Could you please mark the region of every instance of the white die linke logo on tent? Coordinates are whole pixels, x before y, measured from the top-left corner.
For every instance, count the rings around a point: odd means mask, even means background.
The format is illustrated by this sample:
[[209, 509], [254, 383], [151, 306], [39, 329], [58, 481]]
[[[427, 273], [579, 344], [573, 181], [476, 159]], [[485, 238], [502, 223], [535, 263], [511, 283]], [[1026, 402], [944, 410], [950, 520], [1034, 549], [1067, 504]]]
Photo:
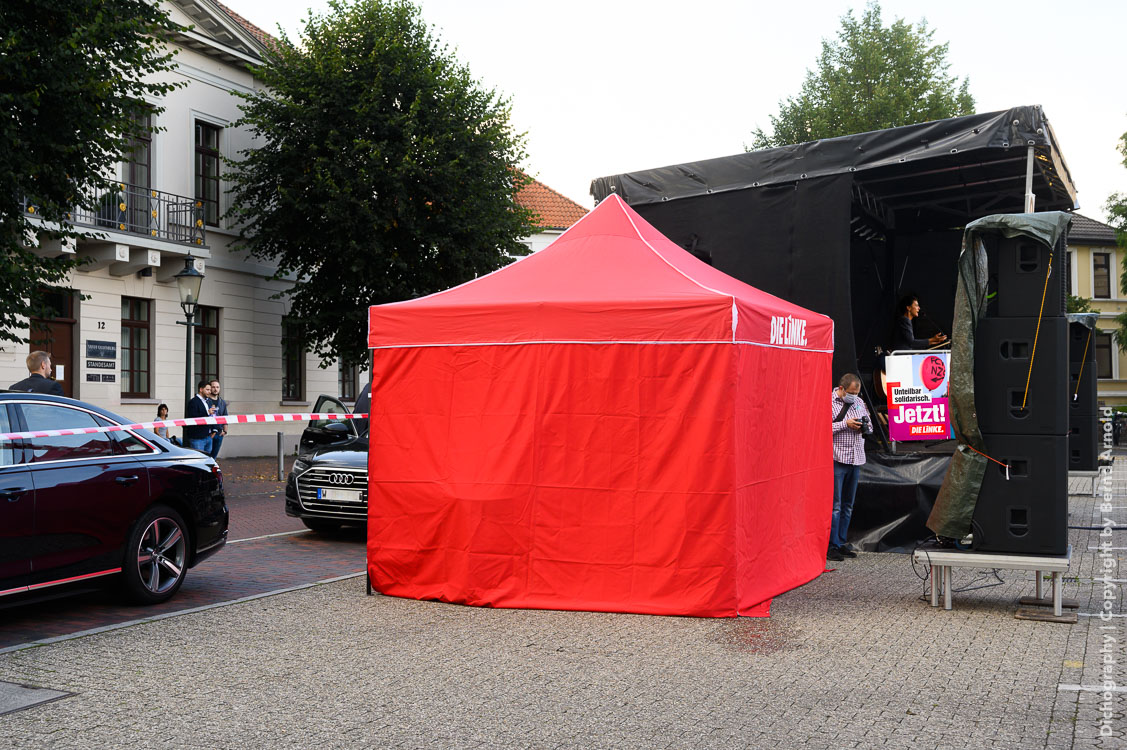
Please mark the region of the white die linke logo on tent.
[[355, 480], [355, 475], [348, 473], [332, 473], [329, 477], [330, 484], [348, 486], [353, 484]]
[[790, 316], [771, 316], [771, 325], [770, 344], [793, 346], [807, 346], [807, 341], [805, 330], [807, 321], [804, 319], [794, 318]]

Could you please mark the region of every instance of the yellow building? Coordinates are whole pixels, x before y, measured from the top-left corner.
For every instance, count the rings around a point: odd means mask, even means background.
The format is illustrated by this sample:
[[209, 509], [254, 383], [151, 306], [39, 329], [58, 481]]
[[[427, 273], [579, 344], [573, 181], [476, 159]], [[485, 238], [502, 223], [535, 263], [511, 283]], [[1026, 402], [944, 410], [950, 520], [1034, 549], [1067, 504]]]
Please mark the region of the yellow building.
[[1068, 234], [1068, 263], [1070, 294], [1090, 300], [1092, 310], [1100, 313], [1097, 332], [1091, 342], [1096, 351], [1099, 402], [1108, 405], [1127, 405], [1127, 357], [1115, 345], [1112, 333], [1117, 327], [1116, 316], [1127, 311], [1127, 296], [1121, 288], [1120, 280], [1123, 270], [1124, 250], [1116, 245], [1115, 230], [1108, 225], [1078, 214], [1073, 214], [1073, 221]]

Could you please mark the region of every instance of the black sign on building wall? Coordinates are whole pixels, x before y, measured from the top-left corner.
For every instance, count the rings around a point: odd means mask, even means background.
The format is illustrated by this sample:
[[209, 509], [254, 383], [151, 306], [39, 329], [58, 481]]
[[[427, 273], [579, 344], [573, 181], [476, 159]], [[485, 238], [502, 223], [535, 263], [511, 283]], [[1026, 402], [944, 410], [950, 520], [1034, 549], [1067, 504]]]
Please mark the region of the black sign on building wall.
[[117, 360], [117, 343], [113, 341], [107, 341], [87, 340], [86, 345], [86, 358], [108, 359]]

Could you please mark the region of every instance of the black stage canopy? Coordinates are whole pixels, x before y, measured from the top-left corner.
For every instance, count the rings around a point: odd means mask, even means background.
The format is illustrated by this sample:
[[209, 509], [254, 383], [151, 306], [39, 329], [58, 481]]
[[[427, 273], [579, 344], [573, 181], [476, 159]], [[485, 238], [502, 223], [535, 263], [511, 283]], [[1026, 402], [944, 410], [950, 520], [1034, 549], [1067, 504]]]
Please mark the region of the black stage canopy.
[[991, 214], [1024, 211], [1030, 148], [1032, 152], [1032, 188], [1039, 211], [1077, 208], [1074, 184], [1042, 107], [1030, 106], [955, 118], [593, 179], [590, 191], [598, 202], [614, 191], [666, 236], [725, 272], [763, 290], [832, 317], [835, 321], [835, 371], [872, 371], [875, 346], [887, 347], [896, 299], [906, 291], [918, 294], [927, 317], [917, 323], [917, 336], [950, 329], [962, 228], [974, 219]]
[[[879, 370], [878, 348], [889, 350], [898, 297], [909, 292], [919, 296], [925, 315], [915, 321], [917, 338], [951, 330], [963, 226], [988, 214], [1024, 212], [1029, 173], [1037, 211], [1077, 209], [1075, 186], [1042, 107], [1028, 106], [955, 118], [593, 179], [590, 191], [598, 202], [615, 192], [670, 239], [721, 270], [764, 291], [829, 316], [835, 320], [834, 373], [860, 372], [867, 399], [878, 412], [885, 404], [874, 371]], [[921, 509], [904, 508], [904, 515], [886, 522], [914, 527]], [[889, 470], [898, 476], [905, 468], [890, 458]], [[941, 445], [933, 448], [949, 455], [953, 447]], [[934, 487], [919, 502], [934, 500]], [[912, 444], [917, 453], [928, 446]], [[871, 463], [883, 460], [870, 453]]]
[[1039, 105], [923, 123], [595, 179], [590, 191], [598, 202], [614, 191], [634, 208], [648, 204], [796, 182], [802, 180], [846, 174], [874, 200], [886, 221], [948, 226], [954, 222], [961, 225], [987, 214], [1023, 212], [1027, 146], [1035, 147], [1034, 189], [1038, 210], [1072, 210], [1077, 207], [1074, 185], [1048, 121]]

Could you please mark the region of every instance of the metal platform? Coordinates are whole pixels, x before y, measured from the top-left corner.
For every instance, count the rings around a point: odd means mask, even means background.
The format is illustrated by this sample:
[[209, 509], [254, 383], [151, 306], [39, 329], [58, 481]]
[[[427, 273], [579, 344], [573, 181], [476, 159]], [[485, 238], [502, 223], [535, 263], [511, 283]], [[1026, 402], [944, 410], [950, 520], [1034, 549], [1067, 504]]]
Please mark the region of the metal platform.
[[1097, 496], [1100, 488], [1100, 473], [1097, 469], [1093, 471], [1069, 471], [1068, 476], [1068, 494], [1073, 495], [1091, 494], [1091, 496]]
[[1053, 621], [1076, 622], [1077, 614], [1063, 615], [1061, 575], [1069, 569], [1072, 549], [1070, 545], [1065, 556], [1044, 556], [985, 553], [940, 548], [922, 547], [913, 552], [916, 561], [929, 566], [931, 573], [930, 603], [932, 607], [938, 607], [941, 595], [945, 610], [952, 610], [951, 570], [956, 567], [999, 569], [1032, 570], [1035, 576], [1035, 601], [1044, 601], [1042, 589], [1042, 573], [1051, 573]]

